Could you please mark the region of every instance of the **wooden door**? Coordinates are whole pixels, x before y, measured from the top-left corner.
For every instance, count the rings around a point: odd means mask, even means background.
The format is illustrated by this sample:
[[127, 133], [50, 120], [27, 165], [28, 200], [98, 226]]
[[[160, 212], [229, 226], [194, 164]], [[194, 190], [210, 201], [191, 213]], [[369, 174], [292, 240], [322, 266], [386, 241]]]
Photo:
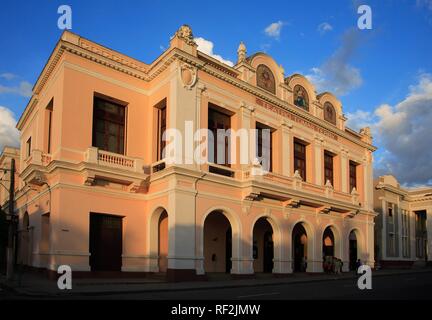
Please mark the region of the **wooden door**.
[[117, 216], [91, 213], [90, 218], [90, 261], [91, 271], [121, 271], [122, 261], [122, 217]]

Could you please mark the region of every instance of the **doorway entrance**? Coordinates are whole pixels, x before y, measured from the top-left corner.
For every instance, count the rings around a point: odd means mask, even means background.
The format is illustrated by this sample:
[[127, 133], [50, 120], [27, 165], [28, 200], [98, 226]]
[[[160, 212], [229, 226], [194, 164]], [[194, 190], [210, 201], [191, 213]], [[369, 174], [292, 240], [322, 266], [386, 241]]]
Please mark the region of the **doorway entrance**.
[[352, 271], [356, 269], [356, 262], [358, 258], [358, 252], [357, 245], [358, 247], [357, 241], [357, 237], [354, 230], [350, 232], [349, 239], [349, 266], [351, 271]]
[[330, 227], [327, 227], [324, 232], [323, 237], [323, 255], [324, 257], [331, 256], [329, 257], [334, 257], [335, 250], [334, 249], [334, 236], [333, 232]]
[[91, 213], [90, 216], [90, 256], [90, 263], [91, 271], [121, 271], [122, 263], [122, 218], [123, 217], [103, 214]]
[[254, 246], [253, 250], [254, 256], [254, 272], [272, 273], [274, 265], [273, 258], [274, 260], [274, 252], [273, 231], [272, 227], [266, 218], [262, 218], [258, 219], [254, 226], [253, 233], [253, 242]]
[[159, 262], [158, 260], [159, 268], [159, 272], [163, 273], [167, 273], [168, 263], [168, 215], [166, 211], [164, 210], [161, 214], [159, 218], [158, 227], [158, 252]]
[[206, 273], [230, 273], [232, 266], [232, 229], [229, 221], [221, 211], [213, 211], [206, 217], [204, 224], [204, 268]]
[[298, 223], [294, 228], [292, 233], [293, 255], [294, 266], [293, 271], [296, 272], [305, 272], [306, 270], [303, 262], [307, 260], [307, 244], [308, 240], [306, 231], [302, 224]]

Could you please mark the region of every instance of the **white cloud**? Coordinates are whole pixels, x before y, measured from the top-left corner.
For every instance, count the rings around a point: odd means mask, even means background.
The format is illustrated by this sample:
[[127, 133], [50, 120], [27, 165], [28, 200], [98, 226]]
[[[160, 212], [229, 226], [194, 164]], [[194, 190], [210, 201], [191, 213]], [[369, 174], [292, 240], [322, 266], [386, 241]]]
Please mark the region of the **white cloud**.
[[198, 46], [198, 50], [232, 67], [234, 64], [232, 61], [224, 59], [219, 55], [215, 54], [213, 51], [214, 46], [213, 42], [212, 42], [201, 37], [197, 37], [199, 38], [194, 38], [194, 40]]
[[332, 31], [333, 29], [333, 28], [329, 23], [325, 22], [324, 22], [320, 24], [317, 29], [319, 33], [324, 34], [327, 32]]
[[356, 112], [352, 113], [346, 113], [347, 121], [346, 125], [350, 128], [356, 131], [358, 131], [362, 128], [369, 126], [371, 126], [371, 123], [373, 119], [373, 115], [370, 111], [357, 110]]
[[388, 104], [379, 105], [373, 112], [359, 110], [352, 114], [347, 114], [351, 125], [358, 121], [360, 126], [370, 126], [375, 139], [375, 143], [381, 146], [381, 155], [375, 165], [375, 175], [392, 174], [404, 185], [421, 185], [431, 183], [432, 179], [432, 151], [430, 139], [432, 135], [432, 74], [421, 74], [418, 83], [410, 87], [408, 96], [393, 106]]
[[24, 97], [31, 97], [32, 93], [32, 86], [29, 82], [25, 81], [23, 81], [17, 86], [8, 86], [0, 85], [0, 94], [16, 94], [20, 95]]
[[0, 78], [1, 78], [5, 79], [9, 81], [15, 79], [17, 76], [15, 74], [9, 73], [2, 73], [1, 75], [0, 73]]
[[267, 36], [277, 39], [279, 39], [282, 28], [284, 24], [282, 21], [278, 21], [273, 23], [266, 27], [264, 31]]
[[315, 85], [318, 92], [329, 91], [337, 95], [345, 95], [350, 91], [362, 85], [363, 80], [359, 69], [352, 66], [349, 63], [359, 44], [359, 33], [354, 29], [350, 29], [344, 34], [341, 45], [330, 58], [329, 58], [319, 67], [315, 67], [311, 69], [311, 73], [305, 76]]
[[5, 146], [9, 146], [16, 147], [19, 145], [19, 132], [16, 128], [16, 121], [12, 112], [6, 107], [0, 106], [0, 153]]
[[425, 7], [430, 10], [432, 11], [432, 0], [417, 0], [416, 3], [417, 7], [421, 7], [419, 8]]

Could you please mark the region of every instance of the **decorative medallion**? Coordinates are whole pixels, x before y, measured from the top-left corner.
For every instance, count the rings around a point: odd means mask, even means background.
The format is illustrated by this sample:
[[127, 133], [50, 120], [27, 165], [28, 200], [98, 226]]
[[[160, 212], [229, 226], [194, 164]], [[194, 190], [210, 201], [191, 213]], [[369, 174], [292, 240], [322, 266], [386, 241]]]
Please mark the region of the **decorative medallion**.
[[299, 107], [307, 111], [309, 111], [309, 100], [308, 95], [304, 87], [300, 86], [301, 85], [296, 85], [294, 88], [294, 104]]
[[197, 75], [196, 68], [190, 65], [185, 63], [186, 64], [182, 64], [180, 68], [181, 72], [181, 76], [182, 82], [185, 88], [189, 90], [191, 90], [194, 85], [196, 84], [197, 80]]
[[325, 102], [324, 107], [324, 120], [333, 124], [336, 125], [336, 112], [334, 107], [333, 106], [330, 102]]
[[275, 77], [274, 76], [270, 69], [265, 65], [262, 64], [257, 67], [257, 74], [256, 72], [257, 78], [257, 86], [262, 88], [274, 94], [276, 93]]

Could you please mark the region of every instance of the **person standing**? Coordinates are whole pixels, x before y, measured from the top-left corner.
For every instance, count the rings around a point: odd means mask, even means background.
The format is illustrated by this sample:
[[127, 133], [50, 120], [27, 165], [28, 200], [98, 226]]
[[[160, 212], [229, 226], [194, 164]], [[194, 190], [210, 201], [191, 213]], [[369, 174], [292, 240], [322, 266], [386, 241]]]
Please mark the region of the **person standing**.
[[307, 257], [304, 256], [302, 259], [301, 266], [302, 272], [306, 272], [307, 268]]

